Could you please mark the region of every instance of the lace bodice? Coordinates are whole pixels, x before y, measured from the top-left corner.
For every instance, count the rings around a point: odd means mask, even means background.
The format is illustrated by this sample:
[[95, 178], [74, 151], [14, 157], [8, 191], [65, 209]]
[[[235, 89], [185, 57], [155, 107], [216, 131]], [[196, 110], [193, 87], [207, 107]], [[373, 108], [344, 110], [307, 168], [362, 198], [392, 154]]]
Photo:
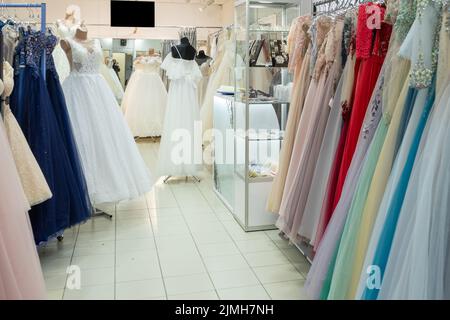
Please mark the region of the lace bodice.
[[7, 99], [11, 94], [14, 88], [14, 70], [11, 66], [6, 60], [3, 65], [3, 77], [2, 90], [0, 90], [1, 93], [2, 91], [2, 96]]
[[313, 73], [318, 55], [318, 53], [327, 36], [327, 35], [330, 30], [332, 26], [332, 18], [325, 16], [320, 16], [314, 20], [309, 31], [309, 34], [311, 38], [312, 43], [311, 50], [311, 62], [310, 67], [311, 73]]
[[308, 31], [310, 26], [312, 22], [311, 16], [299, 16], [293, 23], [289, 36], [289, 52], [290, 56], [289, 63], [289, 70], [292, 71], [298, 66], [301, 59], [305, 54], [309, 44], [309, 38]]
[[143, 57], [135, 61], [134, 66], [136, 71], [140, 71], [148, 73], [158, 73], [162, 62], [160, 57]]
[[72, 72], [82, 74], [92, 74], [99, 73], [103, 57], [102, 49], [98, 40], [93, 40], [83, 43], [73, 40], [68, 40], [71, 46], [72, 52]]

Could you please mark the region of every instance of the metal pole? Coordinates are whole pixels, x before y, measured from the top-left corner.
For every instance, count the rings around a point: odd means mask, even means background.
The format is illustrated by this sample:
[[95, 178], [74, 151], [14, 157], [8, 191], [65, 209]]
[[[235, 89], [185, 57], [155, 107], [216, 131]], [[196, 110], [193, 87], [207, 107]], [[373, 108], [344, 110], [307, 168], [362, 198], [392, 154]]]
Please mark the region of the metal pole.
[[[45, 37], [46, 31], [46, 3], [41, 3], [40, 8], [41, 6], [41, 32]], [[46, 51], [46, 46], [44, 49], [41, 65], [42, 76], [44, 80], [45, 82], [46, 80], [46, 58], [47, 60]]]

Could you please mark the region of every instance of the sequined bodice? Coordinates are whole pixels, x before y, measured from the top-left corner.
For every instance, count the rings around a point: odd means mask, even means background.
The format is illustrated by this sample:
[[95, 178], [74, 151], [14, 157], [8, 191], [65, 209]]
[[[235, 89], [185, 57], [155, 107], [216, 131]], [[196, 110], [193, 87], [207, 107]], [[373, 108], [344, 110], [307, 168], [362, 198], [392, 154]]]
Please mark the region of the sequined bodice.
[[103, 56], [102, 50], [100, 44], [98, 40], [94, 40], [85, 44], [82, 44], [76, 41], [72, 40], [67, 40], [70, 42], [72, 51], [72, 73], [85, 74], [95, 74], [100, 72], [100, 67], [102, 62]]
[[136, 71], [140, 71], [148, 73], [158, 73], [160, 69], [160, 66], [162, 62], [160, 58], [158, 57], [146, 57], [141, 59], [135, 63], [135, 69]]

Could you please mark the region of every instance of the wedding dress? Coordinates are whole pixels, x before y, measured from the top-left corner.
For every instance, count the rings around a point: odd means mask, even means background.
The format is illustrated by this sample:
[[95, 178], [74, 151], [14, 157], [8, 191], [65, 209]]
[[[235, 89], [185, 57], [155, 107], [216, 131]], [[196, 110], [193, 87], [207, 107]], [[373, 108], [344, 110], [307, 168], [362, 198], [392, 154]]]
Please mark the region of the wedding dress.
[[159, 137], [162, 133], [167, 101], [167, 92], [160, 75], [161, 58], [157, 57], [145, 57], [135, 62], [135, 70], [130, 79], [127, 87], [122, 104], [122, 109], [125, 113], [126, 120], [132, 132], [135, 137]]
[[91, 200], [94, 204], [109, 203], [132, 199], [144, 194], [151, 190], [152, 184], [148, 169], [139, 152], [132, 135], [126, 124], [114, 95], [99, 71], [103, 56], [101, 47], [98, 39], [83, 43], [73, 40], [67, 40], [72, 50], [72, 70], [70, 76], [65, 80], [63, 87], [76, 140], [81, 156]]
[[113, 91], [114, 95], [119, 102], [122, 101], [124, 94], [124, 90], [122, 85], [117, 75], [117, 74], [112, 67], [112, 61], [110, 61], [107, 65], [103, 63], [101, 65], [101, 73], [107, 82], [112, 91]]
[[175, 59], [170, 52], [160, 67], [165, 70], [169, 79], [171, 80], [169, 90], [167, 107], [159, 154], [158, 174], [161, 176], [195, 176], [202, 170], [202, 142], [200, 124], [200, 117], [197, 86], [202, 77], [201, 71], [195, 60], [190, 61], [182, 59]]

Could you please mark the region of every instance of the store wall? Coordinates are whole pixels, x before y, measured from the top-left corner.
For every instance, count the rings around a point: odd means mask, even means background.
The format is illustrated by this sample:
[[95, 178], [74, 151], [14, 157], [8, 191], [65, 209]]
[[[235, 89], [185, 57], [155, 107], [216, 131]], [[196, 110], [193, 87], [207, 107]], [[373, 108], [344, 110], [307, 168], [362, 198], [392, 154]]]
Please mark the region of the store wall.
[[[139, 38], [154, 39], [177, 39], [179, 26], [194, 26], [199, 27], [198, 36], [199, 39], [206, 39], [207, 34], [215, 31], [223, 25], [222, 18], [222, 5], [213, 5], [201, 11], [198, 9], [202, 6], [198, 0], [191, 0], [189, 3], [185, 0], [156, 0], [155, 6], [156, 12], [155, 23], [157, 27], [152, 29], [134, 28], [110, 28], [110, 0], [47, 0], [48, 11], [47, 18], [47, 23], [54, 23], [56, 20], [64, 18], [65, 10], [71, 4], [78, 5], [81, 9], [82, 18], [89, 28], [92, 37], [107, 38], [124, 38], [135, 39]], [[16, 3], [29, 3], [31, 0], [6, 0], [3, 2]], [[27, 14], [25, 10], [16, 10], [19, 12]]]
[[233, 24], [234, 24], [234, 5], [235, 1], [233, 0], [227, 0], [223, 3], [222, 8], [222, 26], [227, 26]]

